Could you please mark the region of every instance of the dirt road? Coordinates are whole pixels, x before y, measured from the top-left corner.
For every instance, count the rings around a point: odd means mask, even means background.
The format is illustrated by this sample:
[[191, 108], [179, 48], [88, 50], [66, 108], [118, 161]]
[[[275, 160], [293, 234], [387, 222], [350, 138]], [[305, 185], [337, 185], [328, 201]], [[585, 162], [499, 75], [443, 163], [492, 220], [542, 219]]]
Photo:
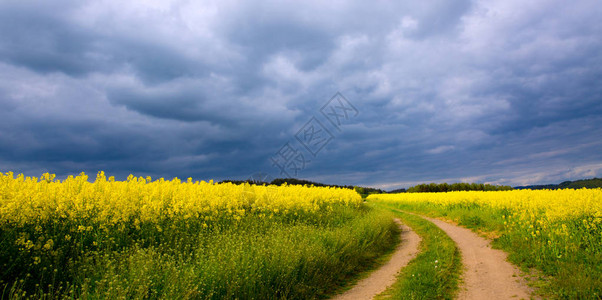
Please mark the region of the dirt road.
[[500, 299], [530, 299], [531, 289], [525, 284], [523, 279], [519, 275], [520, 271], [506, 260], [507, 254], [500, 250], [492, 249], [488, 240], [481, 237], [468, 229], [452, 225], [440, 220], [424, 217], [447, 233], [456, 243], [462, 254], [462, 262], [464, 266], [463, 284], [461, 285], [458, 299], [485, 299], [489, 300]]
[[418, 253], [418, 248], [421, 238], [413, 231], [408, 227], [402, 224], [398, 218], [394, 220], [398, 224], [402, 230], [401, 235], [401, 242], [393, 254], [391, 258], [387, 263], [377, 270], [371, 273], [370, 276], [360, 281], [351, 289], [344, 293], [331, 299], [341, 300], [346, 299], [352, 300], [371, 299], [375, 296], [383, 291], [395, 282], [396, 276], [402, 268], [406, 266]]

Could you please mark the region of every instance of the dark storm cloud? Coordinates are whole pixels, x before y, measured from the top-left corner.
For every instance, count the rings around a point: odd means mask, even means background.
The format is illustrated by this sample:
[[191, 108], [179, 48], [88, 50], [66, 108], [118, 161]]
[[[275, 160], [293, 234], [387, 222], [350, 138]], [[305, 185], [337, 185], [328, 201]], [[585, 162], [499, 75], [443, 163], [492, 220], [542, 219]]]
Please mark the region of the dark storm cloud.
[[[128, 174], [205, 179], [243, 178], [259, 171], [280, 175], [268, 160], [288, 141], [297, 146], [294, 135], [312, 116], [320, 118], [336, 136], [308, 164], [297, 176], [341, 184], [359, 184], [396, 188], [424, 181], [475, 181], [510, 184], [542, 183], [602, 175], [601, 143], [597, 137], [602, 136], [602, 22], [599, 18], [602, 8], [596, 1], [578, 1], [568, 6], [561, 1], [535, 1], [527, 5], [520, 1], [440, 1], [426, 3], [296, 2], [206, 2], [166, 1], [137, 3], [61, 1], [42, 3], [30, 1], [3, 1], [0, 8], [0, 170], [37, 175], [48, 170], [63, 175], [102, 170], [124, 178]], [[339, 90], [361, 112], [339, 130], [331, 126], [318, 110]]]
[[0, 43], [0, 59], [8, 63], [26, 67], [34, 71], [43, 73], [60, 72], [77, 78], [95, 72], [111, 73], [124, 68], [130, 68], [140, 79], [154, 83], [185, 76], [199, 76], [207, 73], [207, 67], [203, 62], [184, 55], [166, 40], [148, 38], [152, 33], [143, 28], [136, 28], [135, 24], [122, 24], [129, 30], [138, 30], [139, 35], [130, 35], [103, 29], [104, 24], [100, 23], [100, 28], [89, 28], [79, 23], [75, 18], [85, 4], [78, 2], [7, 2], [0, 4], [0, 32], [3, 37]]
[[82, 54], [93, 40], [90, 36], [64, 21], [64, 10], [69, 10], [74, 3], [66, 2], [57, 2], [55, 6], [48, 2], [42, 2], [38, 3], [30, 2], [7, 1], [0, 4], [0, 33], [2, 37], [0, 44], [0, 60], [13, 64], [25, 66], [39, 72], [48, 72], [59, 71], [74, 75], [80, 75], [88, 72], [93, 68]]

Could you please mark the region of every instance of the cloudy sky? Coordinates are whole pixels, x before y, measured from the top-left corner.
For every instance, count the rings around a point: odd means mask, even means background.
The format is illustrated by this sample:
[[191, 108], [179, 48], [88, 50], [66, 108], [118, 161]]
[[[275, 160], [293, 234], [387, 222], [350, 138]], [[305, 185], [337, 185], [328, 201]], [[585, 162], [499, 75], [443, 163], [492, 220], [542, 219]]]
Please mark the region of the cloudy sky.
[[393, 189], [421, 182], [481, 182], [516, 185], [550, 183], [602, 175], [602, 6], [598, 0], [556, 1], [491, 0], [483, 1], [200, 1], [32, 1], [0, 0], [0, 171], [38, 176], [47, 171], [63, 177], [83, 171], [92, 175], [101, 170], [122, 179], [130, 173], [139, 176], [193, 178], [198, 180], [245, 179], [259, 171], [275, 177], [291, 176], [335, 184], [352, 184]]

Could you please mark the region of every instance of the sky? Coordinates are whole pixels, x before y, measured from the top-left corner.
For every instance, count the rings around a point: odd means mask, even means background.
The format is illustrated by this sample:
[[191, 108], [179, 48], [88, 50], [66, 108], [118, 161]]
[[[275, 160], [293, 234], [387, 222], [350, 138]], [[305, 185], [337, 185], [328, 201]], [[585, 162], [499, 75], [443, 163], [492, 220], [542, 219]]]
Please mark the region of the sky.
[[493, 0], [481, 1], [107, 1], [28, 1], [4, 0], [0, 2], [0, 171], [38, 177], [46, 171], [64, 177], [85, 172], [92, 177], [101, 170], [122, 180], [128, 175], [204, 180], [245, 179], [254, 176], [293, 177], [328, 183], [369, 186], [391, 190], [425, 182], [474, 182], [510, 185], [542, 184], [602, 176], [602, 6], [598, 0], [554, 1]]

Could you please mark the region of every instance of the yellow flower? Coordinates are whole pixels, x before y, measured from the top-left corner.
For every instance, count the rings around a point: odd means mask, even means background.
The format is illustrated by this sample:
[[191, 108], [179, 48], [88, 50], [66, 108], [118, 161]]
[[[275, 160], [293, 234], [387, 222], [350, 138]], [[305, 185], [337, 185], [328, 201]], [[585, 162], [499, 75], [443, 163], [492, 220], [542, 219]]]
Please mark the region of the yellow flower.
[[44, 250], [51, 250], [53, 247], [54, 243], [52, 239], [49, 239], [45, 244], [43, 247]]

